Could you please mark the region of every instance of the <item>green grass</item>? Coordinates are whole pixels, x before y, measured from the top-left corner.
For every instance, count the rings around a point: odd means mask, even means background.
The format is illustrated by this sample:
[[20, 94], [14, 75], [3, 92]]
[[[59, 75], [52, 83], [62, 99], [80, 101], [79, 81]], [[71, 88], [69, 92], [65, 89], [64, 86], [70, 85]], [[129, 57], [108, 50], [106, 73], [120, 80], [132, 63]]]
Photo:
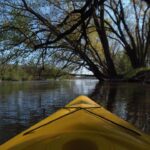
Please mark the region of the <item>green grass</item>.
[[150, 67], [145, 67], [141, 68], [135, 69], [127, 73], [124, 77], [126, 79], [130, 79], [138, 74], [138, 73], [143, 72], [150, 71]]

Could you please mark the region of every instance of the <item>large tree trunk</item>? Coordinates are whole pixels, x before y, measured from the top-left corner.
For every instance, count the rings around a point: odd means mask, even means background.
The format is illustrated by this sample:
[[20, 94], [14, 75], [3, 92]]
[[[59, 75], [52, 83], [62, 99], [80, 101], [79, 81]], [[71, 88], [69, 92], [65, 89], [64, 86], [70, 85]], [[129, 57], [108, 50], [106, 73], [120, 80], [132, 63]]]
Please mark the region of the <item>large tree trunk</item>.
[[138, 53], [134, 53], [132, 52], [133, 50], [129, 47], [127, 47], [126, 50], [128, 56], [130, 60], [132, 67], [135, 69], [142, 67], [145, 67], [146, 66], [145, 61], [145, 57], [140, 56], [142, 57], [137, 57], [136, 54]]
[[104, 52], [105, 57], [108, 69], [109, 78], [112, 79], [117, 77], [117, 75], [113, 61], [111, 57], [109, 46], [109, 44], [105, 28], [104, 21], [105, 23], [104, 18], [104, 5], [102, 5], [100, 9], [100, 19], [99, 21], [96, 15], [96, 12], [94, 12], [94, 21], [96, 28], [98, 34], [101, 41]]

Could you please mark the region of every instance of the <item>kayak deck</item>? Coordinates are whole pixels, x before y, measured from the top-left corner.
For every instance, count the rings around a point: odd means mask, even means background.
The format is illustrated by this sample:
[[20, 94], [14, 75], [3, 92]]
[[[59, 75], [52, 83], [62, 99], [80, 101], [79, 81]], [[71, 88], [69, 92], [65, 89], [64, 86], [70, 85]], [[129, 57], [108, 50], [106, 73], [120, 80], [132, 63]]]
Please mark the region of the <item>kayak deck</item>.
[[146, 135], [127, 122], [116, 116], [105, 109], [104, 108], [88, 98], [84, 96], [80, 96], [58, 111], [35, 125], [13, 138], [7, 142], [0, 146], [0, 150], [30, 150], [34, 149], [39, 150], [95, 150], [102, 150], [100, 149], [107, 150], [113, 149], [122, 150], [130, 150], [128, 149], [135, 150], [146, 150], [150, 149], [150, 138]]

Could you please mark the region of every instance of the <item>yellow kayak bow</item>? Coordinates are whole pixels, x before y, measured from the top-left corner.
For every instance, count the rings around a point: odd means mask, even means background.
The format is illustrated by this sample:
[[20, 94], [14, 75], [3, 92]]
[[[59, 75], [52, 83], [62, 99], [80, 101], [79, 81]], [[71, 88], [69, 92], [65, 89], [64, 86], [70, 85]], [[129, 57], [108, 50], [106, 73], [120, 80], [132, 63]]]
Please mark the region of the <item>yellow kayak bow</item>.
[[132, 125], [113, 114], [108, 111], [98, 104], [93, 101], [87, 97], [83, 96], [79, 96], [79, 97], [72, 101], [67, 105], [63, 108], [59, 110], [55, 113], [45, 119], [21, 133], [7, 142], [0, 146], [0, 150], [150, 150], [150, 136], [146, 135]]

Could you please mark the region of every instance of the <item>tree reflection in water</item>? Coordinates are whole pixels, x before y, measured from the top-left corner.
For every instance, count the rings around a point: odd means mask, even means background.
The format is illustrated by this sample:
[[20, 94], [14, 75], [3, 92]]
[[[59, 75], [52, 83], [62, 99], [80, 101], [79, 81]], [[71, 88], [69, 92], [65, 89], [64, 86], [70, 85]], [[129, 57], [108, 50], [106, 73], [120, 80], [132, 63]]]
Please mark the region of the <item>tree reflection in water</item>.
[[122, 118], [128, 121], [145, 132], [149, 134], [150, 134], [150, 86], [148, 85], [139, 84], [119, 83], [106, 83], [108, 84], [97, 83], [94, 90], [93, 91], [89, 96], [110, 111], [116, 114]]

